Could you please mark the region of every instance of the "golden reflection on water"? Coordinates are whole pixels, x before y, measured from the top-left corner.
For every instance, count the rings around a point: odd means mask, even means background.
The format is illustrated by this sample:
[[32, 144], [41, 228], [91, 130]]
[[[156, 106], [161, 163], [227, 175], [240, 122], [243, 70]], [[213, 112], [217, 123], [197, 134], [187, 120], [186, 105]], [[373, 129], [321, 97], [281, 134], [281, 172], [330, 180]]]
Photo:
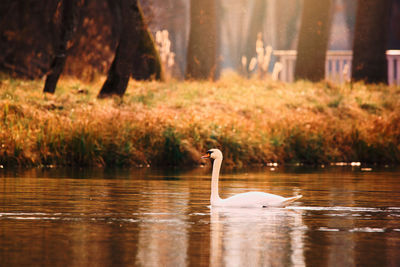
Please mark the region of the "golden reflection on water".
[[304, 237], [304, 226], [302, 222], [302, 211], [296, 211], [288, 209], [260, 209], [254, 208], [250, 209], [238, 208], [211, 208], [211, 231], [210, 254], [210, 266], [280, 266], [284, 265], [297, 266], [305, 266], [304, 255], [303, 251], [304, 247], [303, 241]]
[[259, 190], [286, 196], [302, 194], [303, 198], [291, 207], [284, 209], [234, 209], [209, 207], [210, 183], [209, 172], [204, 170], [182, 173], [168, 173], [132, 170], [83, 172], [63, 172], [54, 169], [47, 172], [34, 170], [9, 174], [0, 172], [0, 266], [38, 265], [107, 266], [361, 266], [369, 265], [382, 266], [396, 266], [400, 261], [400, 171], [386, 171], [365, 173], [353, 170], [334, 169], [329, 171], [223, 173], [220, 183], [222, 197], [246, 191]]
[[149, 189], [142, 197], [141, 202], [145, 211], [138, 214], [137, 218], [139, 221], [138, 248], [136, 262], [139, 266], [162, 266], [166, 264], [171, 264], [175, 266], [185, 266], [187, 258], [188, 244], [188, 228], [185, 216], [187, 213], [188, 196], [189, 196], [187, 185], [182, 188], [176, 188], [177, 192], [173, 193], [169, 191], [177, 185], [173, 182], [161, 183], [158, 180], [146, 182]]

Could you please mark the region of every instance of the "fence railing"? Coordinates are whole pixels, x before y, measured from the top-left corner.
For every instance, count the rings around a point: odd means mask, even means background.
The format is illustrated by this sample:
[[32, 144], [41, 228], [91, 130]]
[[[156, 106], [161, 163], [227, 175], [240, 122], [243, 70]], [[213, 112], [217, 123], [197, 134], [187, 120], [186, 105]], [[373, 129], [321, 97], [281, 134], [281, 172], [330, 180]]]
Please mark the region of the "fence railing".
[[[352, 51], [339, 51], [333, 50], [327, 52], [327, 56], [325, 64], [325, 78], [328, 80], [340, 83], [351, 80]], [[296, 62], [297, 51], [293, 50], [276, 50], [272, 53], [277, 57], [277, 61], [282, 63], [282, 69], [279, 75], [279, 80], [286, 82], [293, 82], [294, 80], [295, 60]], [[388, 83], [391, 85], [400, 85], [400, 50], [387, 50], [386, 54], [388, 62]]]

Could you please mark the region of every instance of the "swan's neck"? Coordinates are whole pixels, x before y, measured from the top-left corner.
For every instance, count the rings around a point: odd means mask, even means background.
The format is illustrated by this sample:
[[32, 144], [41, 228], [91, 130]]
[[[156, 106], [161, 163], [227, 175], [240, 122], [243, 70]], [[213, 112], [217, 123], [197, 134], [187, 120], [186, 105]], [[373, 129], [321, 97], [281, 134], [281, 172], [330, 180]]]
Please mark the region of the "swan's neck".
[[221, 200], [220, 199], [218, 191], [218, 187], [219, 175], [222, 162], [222, 158], [218, 158], [214, 160], [213, 165], [212, 173], [211, 190], [211, 197], [210, 199], [212, 205], [215, 201]]

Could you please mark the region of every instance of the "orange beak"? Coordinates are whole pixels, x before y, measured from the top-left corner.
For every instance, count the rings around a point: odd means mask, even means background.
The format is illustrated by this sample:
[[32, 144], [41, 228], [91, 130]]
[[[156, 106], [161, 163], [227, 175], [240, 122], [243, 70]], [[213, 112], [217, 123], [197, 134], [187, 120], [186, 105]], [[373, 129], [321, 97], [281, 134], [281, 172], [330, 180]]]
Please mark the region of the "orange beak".
[[206, 154], [201, 157], [202, 159], [209, 158], [210, 158], [210, 153], [208, 153]]

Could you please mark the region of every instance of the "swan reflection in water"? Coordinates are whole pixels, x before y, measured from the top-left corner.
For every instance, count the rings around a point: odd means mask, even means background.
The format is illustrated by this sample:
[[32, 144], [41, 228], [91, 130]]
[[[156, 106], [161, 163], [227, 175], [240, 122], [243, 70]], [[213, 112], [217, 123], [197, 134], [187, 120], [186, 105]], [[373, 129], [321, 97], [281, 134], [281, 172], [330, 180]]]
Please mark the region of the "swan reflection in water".
[[210, 266], [305, 266], [304, 251], [304, 232], [306, 228], [303, 223], [302, 218], [302, 211], [288, 208], [239, 208], [217, 207], [210, 207], [211, 213]]

